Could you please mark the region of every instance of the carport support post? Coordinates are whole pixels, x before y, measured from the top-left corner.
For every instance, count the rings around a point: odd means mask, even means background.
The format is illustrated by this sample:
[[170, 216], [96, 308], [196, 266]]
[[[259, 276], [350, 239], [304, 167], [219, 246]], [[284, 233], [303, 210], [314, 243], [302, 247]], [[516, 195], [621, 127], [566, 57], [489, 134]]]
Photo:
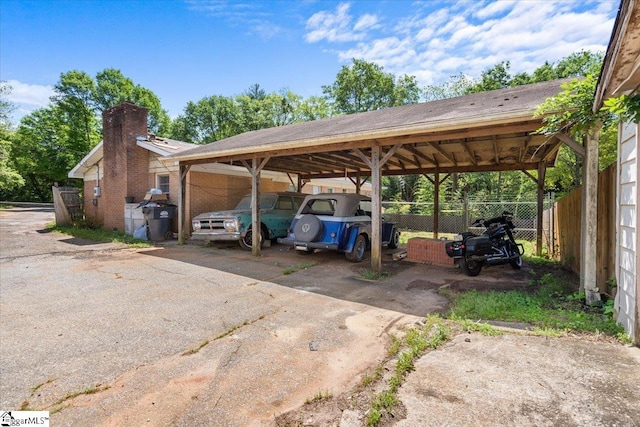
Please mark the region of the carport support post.
[[260, 171], [258, 168], [258, 159], [254, 157], [252, 160], [252, 165], [250, 169], [252, 177], [252, 231], [252, 255], [257, 256], [261, 256], [260, 237], [260, 232], [261, 228], [260, 225], [261, 221], [260, 216], [260, 199], [259, 201], [260, 193], [259, 189], [260, 179]]
[[179, 189], [178, 212], [178, 240], [179, 244], [184, 244], [186, 239], [185, 232], [186, 208], [186, 184], [187, 174], [190, 168], [190, 165], [179, 164]]
[[440, 184], [439, 173], [437, 170], [434, 175], [434, 185], [435, 183], [434, 190], [434, 232], [433, 230], [434, 239], [438, 239], [439, 235], [439, 196]]
[[543, 161], [538, 164], [538, 176], [536, 181], [537, 185], [537, 208], [536, 241], [536, 255], [541, 258], [542, 252], [543, 228], [544, 198], [544, 185], [546, 169]]
[[597, 204], [598, 182], [598, 143], [600, 127], [598, 126], [584, 137], [585, 156], [583, 162], [583, 175], [581, 221], [581, 248], [580, 271], [580, 292], [585, 292], [586, 302], [588, 304], [601, 301], [596, 279], [597, 261]]
[[381, 215], [381, 180], [380, 147], [376, 145], [372, 146], [371, 164], [372, 208], [372, 230], [371, 253], [371, 268], [374, 273], [382, 272], [381, 251], [382, 240], [381, 235], [382, 226]]
[[271, 157], [267, 157], [261, 160], [256, 157], [254, 157], [250, 166], [246, 161], [242, 161], [243, 164], [251, 174], [252, 178], [252, 228], [252, 255], [257, 256], [261, 256], [261, 244], [260, 246], [261, 232], [260, 206], [259, 199], [260, 194], [259, 190], [260, 178], [260, 173]]

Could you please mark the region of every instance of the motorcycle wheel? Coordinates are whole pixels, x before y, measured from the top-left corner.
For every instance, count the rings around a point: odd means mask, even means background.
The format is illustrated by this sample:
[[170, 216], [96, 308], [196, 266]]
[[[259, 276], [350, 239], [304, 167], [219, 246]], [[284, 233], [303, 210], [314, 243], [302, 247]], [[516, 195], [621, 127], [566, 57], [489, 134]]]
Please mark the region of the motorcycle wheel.
[[482, 262], [474, 261], [469, 261], [463, 257], [459, 261], [459, 265], [462, 271], [469, 276], [477, 276], [480, 272], [482, 268], [483, 264]]
[[510, 244], [509, 249], [510, 255], [513, 255], [518, 254], [518, 257], [510, 260], [509, 263], [513, 269], [521, 269], [523, 264], [522, 259], [522, 258], [519, 254], [518, 248], [511, 241]]

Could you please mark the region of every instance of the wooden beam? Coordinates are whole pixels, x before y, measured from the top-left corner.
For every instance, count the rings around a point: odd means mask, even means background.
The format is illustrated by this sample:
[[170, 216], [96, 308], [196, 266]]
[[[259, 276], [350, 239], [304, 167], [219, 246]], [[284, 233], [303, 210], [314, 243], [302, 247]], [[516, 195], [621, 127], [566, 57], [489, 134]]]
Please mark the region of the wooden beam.
[[454, 165], [456, 165], [457, 164], [454, 158], [448, 153], [443, 150], [438, 144], [434, 142], [430, 142], [429, 145], [433, 148], [440, 154], [448, 160]]
[[[373, 168], [371, 160], [365, 156], [363, 152], [361, 150], [357, 149], [353, 150], [353, 151], [363, 162], [370, 170], [373, 170]], [[379, 146], [378, 148], [378, 153], [379, 151]]]
[[536, 255], [540, 258], [542, 255], [543, 222], [544, 204], [543, 206], [544, 198], [544, 185], [546, 168], [544, 163], [540, 162], [538, 165], [537, 190], [537, 219], [536, 242]]
[[265, 149], [259, 152], [237, 154], [233, 155], [218, 155], [214, 152], [208, 153], [206, 158], [186, 160], [181, 160], [180, 163], [187, 165], [205, 164], [218, 162], [223, 163], [242, 160], [250, 160], [258, 154], [270, 157], [282, 157], [303, 154], [327, 152], [333, 152], [340, 150], [366, 149], [374, 145], [383, 146], [401, 144], [419, 144], [427, 145], [431, 143], [459, 139], [491, 137], [495, 135], [503, 135], [523, 132], [528, 134], [537, 130], [542, 124], [541, 119], [536, 119], [507, 125], [495, 126], [488, 126], [479, 128], [433, 132], [425, 132], [409, 135], [402, 135], [385, 138], [367, 139], [356, 141], [330, 141], [325, 144], [293, 148], [281, 148]]
[[380, 161], [380, 165], [382, 165], [386, 164], [397, 151], [401, 146], [403, 144], [397, 144], [391, 148], [384, 156]]
[[415, 156], [426, 161], [430, 164], [435, 166], [436, 164], [434, 159], [430, 158], [415, 148], [409, 145], [406, 145], [402, 148], [409, 151]]
[[187, 176], [191, 166], [187, 165], [179, 164], [179, 189], [178, 212], [178, 242], [183, 245], [186, 241], [186, 234], [185, 228], [190, 231], [190, 224], [186, 224], [187, 220], [186, 211], [186, 202]]
[[477, 161], [473, 152], [466, 141], [463, 141], [461, 144], [469, 156], [471, 161], [474, 165], [477, 165]]
[[434, 238], [438, 240], [439, 230], [439, 196], [440, 184], [439, 173], [437, 170], [434, 176]]
[[562, 145], [562, 141], [558, 140], [548, 148], [543, 157], [543, 161], [547, 162], [551, 160], [556, 154]]
[[261, 231], [260, 204], [260, 192], [259, 188], [260, 184], [260, 179], [261, 165], [264, 165], [264, 159], [262, 162], [256, 157], [254, 157], [250, 171], [252, 178], [252, 236], [252, 255], [258, 257], [261, 255], [261, 243], [260, 245]]
[[[444, 167], [410, 168], [403, 170], [387, 170], [384, 176], [390, 176], [414, 174], [433, 174], [437, 169], [442, 173], [486, 172], [512, 171], [517, 170], [537, 170], [538, 162], [522, 164], [507, 164], [503, 163], [499, 165], [492, 164], [488, 165], [480, 165], [474, 166], [472, 165]], [[302, 176], [305, 178], [328, 178], [343, 177], [346, 175], [342, 172], [334, 174], [306, 174]], [[348, 172], [346, 176], [355, 176], [356, 172]], [[547, 167], [554, 165], [547, 163]]]
[[493, 149], [494, 150], [495, 162], [496, 164], [500, 164], [500, 161], [498, 147], [496, 136], [494, 135], [492, 139]]
[[584, 292], [587, 304], [592, 304], [601, 300], [597, 280], [597, 215], [598, 207], [597, 203], [598, 183], [598, 142], [600, 129], [599, 127], [584, 137], [585, 154], [583, 164], [583, 174], [582, 197], [581, 240], [580, 281], [580, 292]]
[[563, 133], [564, 132], [560, 132], [554, 135], [554, 136], [568, 146], [573, 150], [579, 155], [584, 158], [586, 152], [584, 147], [577, 142], [567, 134]]
[[521, 163], [523, 163], [527, 152], [532, 139], [530, 135], [527, 136], [521, 151], [519, 161]]
[[382, 254], [381, 250], [382, 242], [381, 231], [382, 233], [381, 208], [381, 192], [380, 147], [374, 146], [371, 153], [371, 174], [372, 195], [371, 199], [372, 203], [372, 230], [371, 253], [371, 268], [374, 273], [378, 273], [382, 271]]

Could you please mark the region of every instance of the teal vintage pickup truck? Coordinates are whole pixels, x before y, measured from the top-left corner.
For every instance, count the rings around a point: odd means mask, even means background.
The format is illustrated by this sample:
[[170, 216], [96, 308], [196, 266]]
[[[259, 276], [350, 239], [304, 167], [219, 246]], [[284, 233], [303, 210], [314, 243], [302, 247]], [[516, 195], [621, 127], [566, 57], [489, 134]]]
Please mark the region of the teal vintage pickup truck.
[[[234, 210], [209, 212], [198, 215], [192, 221], [192, 238], [207, 241], [238, 241], [241, 247], [246, 250], [252, 250], [252, 223], [251, 194], [244, 196]], [[291, 224], [293, 217], [304, 199], [305, 194], [289, 192], [280, 192], [276, 193], [264, 193], [260, 195], [260, 216], [261, 222], [260, 239], [261, 245], [267, 239], [271, 240], [281, 237], [285, 237]]]

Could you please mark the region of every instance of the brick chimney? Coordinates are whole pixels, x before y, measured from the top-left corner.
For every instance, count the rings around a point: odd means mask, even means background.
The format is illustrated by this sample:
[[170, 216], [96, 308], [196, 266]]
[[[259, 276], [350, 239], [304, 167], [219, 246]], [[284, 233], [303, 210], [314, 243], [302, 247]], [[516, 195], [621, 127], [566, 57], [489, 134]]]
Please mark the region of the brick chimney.
[[116, 229], [124, 231], [124, 211], [125, 197], [132, 196], [136, 202], [142, 201], [149, 188], [149, 151], [136, 145], [136, 136], [147, 136], [147, 110], [127, 101], [103, 112], [103, 141], [104, 171], [102, 194], [98, 203], [103, 204], [102, 208], [104, 213], [104, 227], [108, 230]]

